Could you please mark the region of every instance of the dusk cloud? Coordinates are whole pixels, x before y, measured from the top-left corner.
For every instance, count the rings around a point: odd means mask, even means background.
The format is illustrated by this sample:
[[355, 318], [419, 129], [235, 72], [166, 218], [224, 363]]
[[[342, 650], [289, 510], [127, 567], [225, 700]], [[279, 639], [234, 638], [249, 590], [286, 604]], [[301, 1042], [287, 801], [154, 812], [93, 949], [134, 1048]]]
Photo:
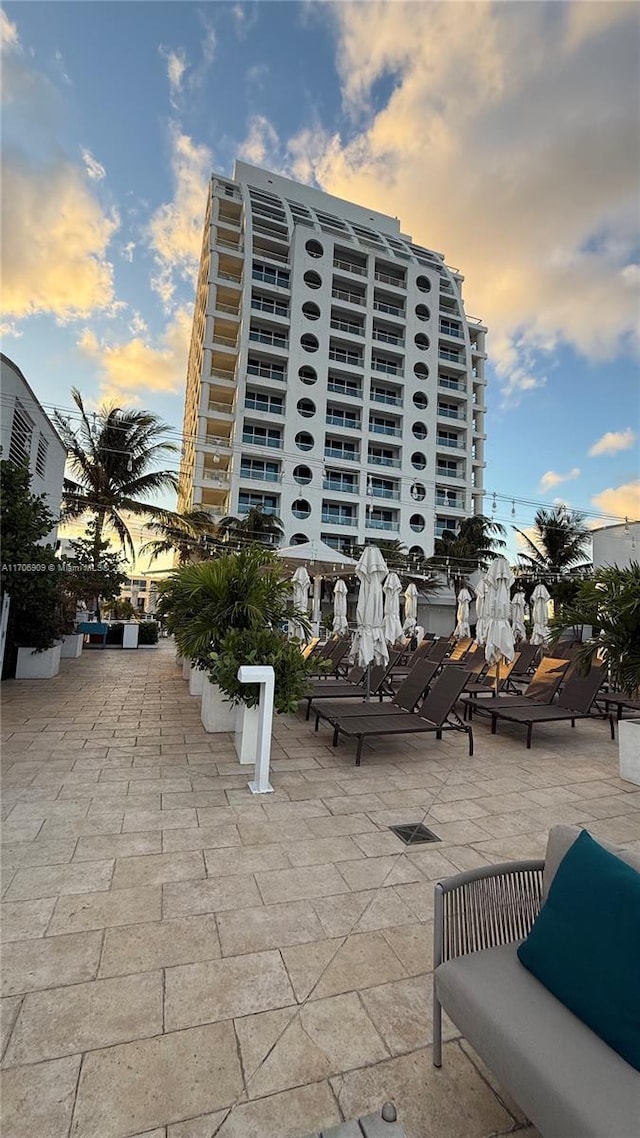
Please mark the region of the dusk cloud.
[[161, 336], [150, 342], [142, 336], [146, 326], [136, 313], [130, 326], [135, 332], [129, 340], [113, 343], [99, 338], [91, 328], [85, 328], [76, 345], [81, 353], [92, 362], [99, 374], [101, 397], [131, 404], [144, 404], [151, 392], [176, 394], [184, 388], [191, 328], [191, 310], [185, 307], [177, 310]]
[[605, 489], [592, 498], [592, 503], [598, 510], [621, 519], [627, 518], [631, 521], [640, 521], [640, 479], [615, 487]]
[[579, 477], [581, 473], [580, 469], [576, 467], [564, 474], [560, 474], [551, 470], [543, 474], [540, 480], [540, 490], [547, 491], [567, 481], [574, 480]]
[[590, 457], [597, 457], [605, 455], [612, 455], [625, 450], [631, 449], [635, 444], [637, 437], [636, 433], [630, 428], [616, 432], [607, 432], [599, 439], [593, 445], [588, 452]]

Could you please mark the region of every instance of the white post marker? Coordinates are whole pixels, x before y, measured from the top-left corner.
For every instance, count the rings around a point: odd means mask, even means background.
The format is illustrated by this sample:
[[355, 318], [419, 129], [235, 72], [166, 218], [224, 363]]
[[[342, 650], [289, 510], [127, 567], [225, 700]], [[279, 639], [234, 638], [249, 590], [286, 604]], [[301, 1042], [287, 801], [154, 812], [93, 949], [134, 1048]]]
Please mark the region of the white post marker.
[[258, 708], [259, 714], [259, 722], [255, 764], [255, 776], [253, 781], [248, 783], [249, 788], [253, 794], [272, 793], [273, 789], [269, 782], [269, 773], [275, 678], [273, 667], [243, 665], [238, 670], [237, 677], [240, 683], [256, 683], [260, 685], [260, 692]]

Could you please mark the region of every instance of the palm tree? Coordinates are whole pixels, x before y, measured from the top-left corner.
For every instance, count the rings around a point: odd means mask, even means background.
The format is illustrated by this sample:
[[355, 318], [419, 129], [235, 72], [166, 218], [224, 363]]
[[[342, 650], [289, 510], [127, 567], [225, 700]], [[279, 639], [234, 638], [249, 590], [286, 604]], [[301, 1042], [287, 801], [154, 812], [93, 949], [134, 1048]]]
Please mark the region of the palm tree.
[[280, 519], [275, 515], [267, 512], [258, 506], [250, 508], [242, 518], [227, 516], [221, 519], [218, 525], [218, 533], [229, 540], [235, 540], [240, 544], [255, 543], [268, 546], [276, 545], [284, 533], [284, 527]]
[[164, 518], [148, 523], [146, 528], [156, 533], [158, 537], [145, 544], [140, 550], [141, 554], [149, 554], [151, 562], [166, 553], [174, 551], [178, 554], [178, 562], [180, 566], [209, 559], [213, 553], [221, 550], [222, 544], [217, 534], [217, 524], [206, 510], [193, 510], [180, 514], [169, 514]]
[[177, 476], [173, 471], [153, 468], [156, 462], [177, 451], [177, 447], [162, 439], [169, 428], [153, 413], [104, 404], [95, 414], [90, 422], [79, 390], [72, 388], [72, 397], [80, 413], [81, 423], [77, 432], [63, 415], [56, 411], [54, 415], [56, 425], [68, 451], [68, 462], [76, 479], [64, 479], [62, 520], [78, 519], [87, 513], [93, 514], [94, 564], [98, 569], [103, 530], [106, 524], [114, 528], [126, 552], [135, 560], [135, 550], [133, 540], [122, 515], [122, 511], [165, 519], [170, 512], [149, 504], [145, 498], [159, 492], [177, 489]]
[[446, 531], [441, 538], [437, 538], [434, 543], [434, 556], [427, 561], [431, 567], [445, 569], [453, 580], [457, 592], [467, 577], [477, 569], [486, 570], [489, 561], [497, 556], [499, 550], [504, 549], [506, 544], [503, 538], [506, 530], [502, 525], [483, 515], [477, 514], [461, 521], [457, 531]]
[[587, 552], [590, 540], [590, 532], [584, 524], [585, 515], [577, 511], [570, 511], [562, 504], [552, 510], [540, 509], [536, 512], [534, 524], [533, 537], [513, 526], [524, 543], [526, 552], [518, 554], [521, 567], [543, 577], [555, 578], [570, 574], [579, 567], [589, 566]]

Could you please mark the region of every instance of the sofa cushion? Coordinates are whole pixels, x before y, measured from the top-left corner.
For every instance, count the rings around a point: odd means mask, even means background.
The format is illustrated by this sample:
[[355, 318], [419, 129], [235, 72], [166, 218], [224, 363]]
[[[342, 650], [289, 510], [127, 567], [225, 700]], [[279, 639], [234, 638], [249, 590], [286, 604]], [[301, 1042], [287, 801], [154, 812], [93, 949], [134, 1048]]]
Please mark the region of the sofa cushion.
[[518, 958], [548, 989], [636, 1069], [640, 1070], [640, 885], [640, 873], [606, 850], [584, 830], [567, 852], [556, 873], [547, 897], [528, 937], [518, 949]]
[[[572, 825], [562, 824], [551, 828], [548, 837], [543, 876], [543, 883], [542, 900], [545, 901], [551, 884], [559, 865], [569, 848], [582, 832], [581, 828]], [[600, 845], [640, 872], [640, 852], [625, 849], [621, 846], [603, 839], [596, 838]]]
[[516, 943], [465, 955], [440, 965], [435, 972], [435, 990], [449, 1016], [545, 1138], [628, 1138], [637, 1133], [637, 1122], [640, 1115], [640, 1079], [633, 1069], [549, 992], [518, 960]]

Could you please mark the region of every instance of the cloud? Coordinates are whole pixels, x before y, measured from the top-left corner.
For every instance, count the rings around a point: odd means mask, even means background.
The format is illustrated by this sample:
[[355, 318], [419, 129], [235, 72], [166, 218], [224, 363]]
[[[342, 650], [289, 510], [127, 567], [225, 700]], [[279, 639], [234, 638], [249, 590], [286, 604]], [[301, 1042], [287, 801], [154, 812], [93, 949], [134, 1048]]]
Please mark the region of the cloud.
[[592, 504], [599, 510], [620, 519], [627, 518], [634, 521], [640, 521], [640, 479], [612, 488], [608, 488], [595, 495], [592, 499]]
[[183, 83], [183, 79], [188, 66], [186, 56], [183, 50], [177, 50], [167, 49], [161, 46], [159, 50], [161, 55], [166, 61], [170, 92], [170, 99], [171, 105], [175, 108], [178, 106], [179, 98], [182, 92]]
[[565, 474], [560, 474], [551, 470], [544, 473], [540, 480], [540, 490], [547, 491], [564, 482], [578, 478], [581, 473], [580, 468], [574, 468]]
[[94, 181], [100, 181], [106, 177], [106, 171], [104, 167], [92, 154], [88, 149], [82, 148], [81, 150], [83, 161], [85, 165], [86, 172], [89, 178]]
[[207, 188], [212, 169], [212, 154], [205, 145], [198, 145], [174, 123], [170, 133], [172, 170], [175, 184], [174, 198], [171, 202], [162, 204], [154, 213], [148, 227], [148, 237], [158, 270], [151, 283], [168, 311], [172, 308], [177, 278], [187, 280], [193, 285], [200, 255]]
[[17, 328], [15, 322], [11, 321], [5, 321], [0, 323], [0, 337], [6, 337], [10, 336], [16, 338], [22, 338], [23, 332]]
[[116, 213], [106, 214], [91, 193], [78, 167], [61, 158], [39, 168], [33, 167], [21, 154], [11, 151], [4, 158], [3, 181], [4, 211], [2, 257], [3, 284], [2, 311], [7, 316], [21, 318], [37, 313], [49, 313], [61, 322], [87, 316], [94, 311], [114, 311], [113, 269], [107, 258], [107, 247], [119, 223]]
[[95, 366], [100, 376], [102, 397], [129, 404], [140, 404], [144, 401], [139, 392], [159, 392], [175, 394], [184, 388], [191, 328], [191, 311], [185, 307], [177, 310], [161, 336], [153, 341], [160, 346], [153, 346], [136, 333], [130, 340], [118, 343], [110, 343], [99, 339], [93, 329], [85, 328], [76, 343], [81, 354]]
[[121, 247], [121, 253], [124, 260], [130, 263], [133, 261], [133, 256], [136, 246], [136, 242], [130, 241], [125, 245]]
[[593, 445], [588, 452], [590, 457], [596, 457], [604, 455], [612, 455], [625, 450], [631, 449], [636, 441], [637, 435], [630, 427], [624, 430], [617, 432], [607, 432], [598, 440]]
[[543, 385], [548, 354], [565, 343], [587, 358], [603, 360], [637, 347], [637, 161], [637, 93], [638, 51], [634, 5], [439, 3], [370, 3], [325, 5], [325, 18], [335, 21], [338, 65], [345, 108], [351, 125], [347, 137], [307, 128], [291, 141], [290, 150], [297, 175], [339, 196], [401, 218], [404, 228], [464, 271], [467, 310], [485, 319], [491, 334], [489, 353], [507, 401]]
[[20, 44], [17, 25], [10, 20], [4, 9], [0, 9], [0, 41], [2, 45], [2, 50], [13, 51], [19, 50]]
[[244, 40], [257, 22], [258, 16], [258, 11], [257, 4], [236, 3], [230, 8], [236, 34], [239, 40]]
[[250, 121], [248, 135], [238, 148], [239, 157], [255, 165], [266, 166], [270, 169], [278, 169], [280, 165], [280, 141], [276, 130], [265, 115], [254, 115]]
[[148, 331], [148, 327], [146, 323], [139, 312], [135, 311], [129, 325], [129, 331], [135, 336], [143, 332]]

